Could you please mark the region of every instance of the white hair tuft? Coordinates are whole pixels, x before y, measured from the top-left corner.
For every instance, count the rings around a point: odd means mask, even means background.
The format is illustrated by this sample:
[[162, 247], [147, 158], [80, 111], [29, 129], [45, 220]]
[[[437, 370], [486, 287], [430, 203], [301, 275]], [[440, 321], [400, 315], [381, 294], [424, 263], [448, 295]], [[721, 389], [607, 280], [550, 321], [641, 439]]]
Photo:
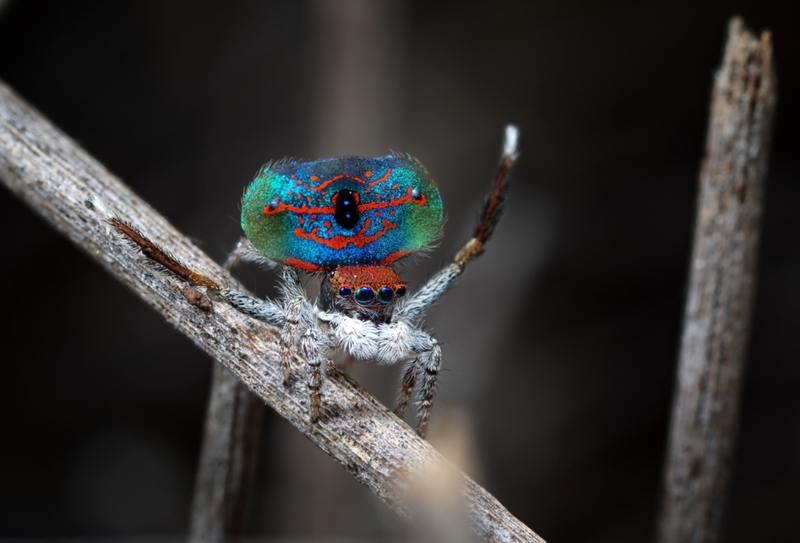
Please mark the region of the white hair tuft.
[[515, 126], [510, 124], [505, 127], [505, 134], [503, 151], [505, 155], [514, 157], [517, 153], [517, 147], [519, 135], [519, 129]]

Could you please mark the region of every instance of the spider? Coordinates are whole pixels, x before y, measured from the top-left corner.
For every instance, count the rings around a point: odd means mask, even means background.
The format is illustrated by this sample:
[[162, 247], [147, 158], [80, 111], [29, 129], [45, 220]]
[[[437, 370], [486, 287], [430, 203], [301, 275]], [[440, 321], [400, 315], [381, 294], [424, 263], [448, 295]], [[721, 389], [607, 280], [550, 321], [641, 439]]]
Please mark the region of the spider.
[[[392, 266], [400, 259], [427, 248], [440, 236], [444, 219], [442, 203], [438, 188], [425, 168], [412, 156], [395, 153], [378, 158], [349, 157], [307, 161], [282, 160], [264, 166], [243, 194], [241, 223], [245, 234], [225, 264], [229, 270], [242, 261], [281, 269], [281, 300], [258, 299], [187, 268], [122, 219], [111, 217], [107, 220], [150, 259], [193, 286], [204, 286], [210, 294], [255, 319], [280, 327], [280, 362], [285, 384], [291, 380], [291, 357], [298, 347], [306, 363], [306, 380], [310, 401], [310, 419], [319, 420], [324, 363], [337, 349], [357, 360], [374, 361], [381, 365], [406, 363], [395, 413], [401, 418], [416, 386], [418, 398], [418, 434], [424, 438], [428, 427], [442, 355], [438, 341], [419, 326], [423, 316], [465, 270], [467, 262], [481, 254], [501, 215], [510, 170], [517, 156], [518, 129], [510, 125], [505, 128], [504, 146], [497, 172], [474, 234], [451, 262], [431, 278], [416, 294], [407, 296], [408, 290]], [[308, 300], [302, 287], [300, 272], [322, 274], [319, 303]]]

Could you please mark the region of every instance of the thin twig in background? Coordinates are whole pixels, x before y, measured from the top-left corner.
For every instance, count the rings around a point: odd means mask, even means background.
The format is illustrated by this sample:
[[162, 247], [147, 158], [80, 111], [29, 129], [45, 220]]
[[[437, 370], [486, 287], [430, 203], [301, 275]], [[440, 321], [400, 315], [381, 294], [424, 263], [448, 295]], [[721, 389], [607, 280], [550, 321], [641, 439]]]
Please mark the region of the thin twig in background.
[[[93, 257], [106, 270], [130, 288], [196, 344], [229, 369], [256, 394], [398, 513], [407, 515], [410, 509], [404, 487], [428, 466], [446, 460], [385, 407], [335, 368], [329, 368], [323, 391], [325, 399], [319, 424], [310, 423], [307, 391], [303, 379], [284, 387], [278, 361], [277, 330], [247, 317], [223, 303], [214, 304], [212, 311], [200, 311], [171, 280], [148, 265], [145, 259], [114, 235], [92, 201], [101, 200], [113, 211], [143, 229], [148, 236], [196, 270], [224, 282], [234, 282], [230, 275], [189, 241], [101, 165], [12, 92], [6, 85], [0, 82], [0, 181], [58, 230]], [[464, 496], [475, 532], [487, 541], [544, 541], [506, 510], [495, 498], [462, 473]], [[301, 361], [297, 360], [294, 370], [299, 372]]]
[[264, 407], [263, 401], [249, 390], [246, 385], [225, 367], [215, 363], [204, 428], [203, 440], [196, 478], [191, 515], [189, 538], [190, 543], [216, 543], [244, 534], [257, 465], [257, 452]]
[[694, 241], [665, 471], [664, 492], [658, 538], [661, 543], [717, 541], [719, 532], [737, 437], [740, 401], [753, 310], [763, 197], [776, 97], [776, 81], [772, 59], [771, 35], [766, 31], [758, 38], [745, 31], [741, 18], [731, 20], [722, 64], [716, 75], [712, 96], [705, 157], [701, 170]]

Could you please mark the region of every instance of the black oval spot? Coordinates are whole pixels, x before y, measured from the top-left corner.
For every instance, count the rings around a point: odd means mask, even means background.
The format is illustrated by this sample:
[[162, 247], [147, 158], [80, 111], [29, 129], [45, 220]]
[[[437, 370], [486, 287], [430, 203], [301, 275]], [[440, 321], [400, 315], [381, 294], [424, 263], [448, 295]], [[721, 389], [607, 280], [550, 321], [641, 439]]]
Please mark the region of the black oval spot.
[[358, 224], [360, 216], [358, 209], [358, 195], [350, 190], [344, 189], [336, 193], [332, 199], [335, 208], [334, 217], [337, 224], [346, 229], [352, 229]]
[[375, 298], [375, 294], [372, 288], [367, 286], [363, 286], [356, 290], [355, 294], [355, 298], [358, 303], [362, 305], [366, 305], [371, 303]]
[[377, 297], [377, 301], [381, 304], [387, 304], [391, 302], [395, 294], [392, 288], [388, 286], [383, 286], [378, 292]]
[[396, 293], [395, 293], [398, 298], [404, 297], [407, 291], [406, 287], [402, 285], [397, 288]]
[[343, 298], [348, 298], [351, 296], [352, 292], [351, 288], [348, 286], [341, 286], [339, 290], [339, 296]]

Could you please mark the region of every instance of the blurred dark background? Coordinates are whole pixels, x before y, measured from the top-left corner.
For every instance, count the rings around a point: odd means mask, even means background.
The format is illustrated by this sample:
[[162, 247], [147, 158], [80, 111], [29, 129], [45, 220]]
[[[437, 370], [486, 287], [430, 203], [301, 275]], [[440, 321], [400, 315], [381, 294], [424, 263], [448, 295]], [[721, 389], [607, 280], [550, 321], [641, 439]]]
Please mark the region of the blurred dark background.
[[[800, 2], [606, 1], [259, 1], [0, 1], [0, 77], [221, 262], [240, 236], [237, 205], [243, 189], [261, 163], [286, 156], [313, 158], [342, 154], [384, 154], [390, 149], [415, 154], [438, 180], [448, 216], [444, 240], [431, 256], [409, 266], [405, 276], [413, 289], [451, 257], [468, 236], [498, 156], [504, 122], [520, 125], [522, 154], [505, 216], [490, 247], [426, 321], [444, 345], [446, 360], [430, 439], [449, 421], [465, 421], [474, 447], [471, 474], [522, 520], [550, 542], [649, 541], [653, 535], [687, 268], [695, 193], [713, 71], [719, 63], [728, 19], [738, 13], [754, 31], [773, 30], [780, 97], [768, 185], [754, 329], [724, 541], [797, 541], [800, 533], [800, 212], [800, 80]], [[0, 450], [0, 536], [38, 537], [183, 535], [186, 531], [212, 361], [5, 191], [0, 191], [0, 227], [2, 231], [2, 446]], [[390, 539], [398, 527], [392, 513], [275, 414], [267, 411], [251, 533], [264, 537]], [[399, 369], [358, 366], [350, 372], [385, 403], [393, 404]], [[269, 294], [272, 278], [245, 268], [239, 276], [255, 291]]]

